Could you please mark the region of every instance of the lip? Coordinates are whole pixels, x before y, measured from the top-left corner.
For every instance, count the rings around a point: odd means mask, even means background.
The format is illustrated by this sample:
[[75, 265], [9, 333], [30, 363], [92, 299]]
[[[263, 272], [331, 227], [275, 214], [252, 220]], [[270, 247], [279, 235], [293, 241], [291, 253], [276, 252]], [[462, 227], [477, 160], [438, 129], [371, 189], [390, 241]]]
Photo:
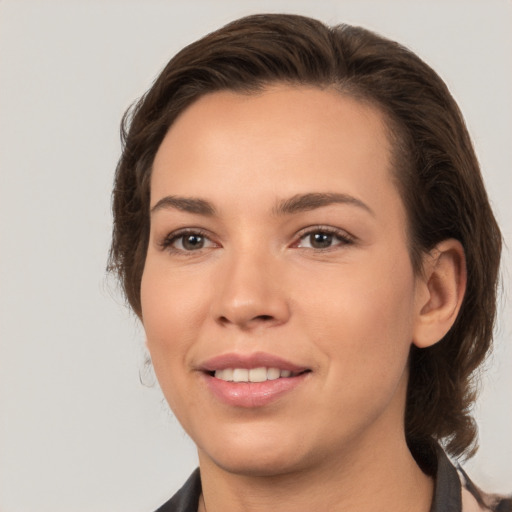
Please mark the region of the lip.
[[[215, 399], [228, 406], [242, 408], [259, 408], [270, 404], [290, 393], [302, 384], [310, 375], [309, 368], [298, 365], [274, 355], [265, 353], [239, 354], [232, 353], [214, 357], [201, 364], [199, 370], [208, 390]], [[241, 368], [250, 369], [259, 367], [276, 368], [293, 372], [295, 376], [280, 378], [263, 382], [241, 382], [237, 383], [225, 381], [217, 378], [213, 375], [214, 371], [229, 368]]]
[[213, 372], [217, 370], [222, 370], [228, 368], [242, 368], [249, 369], [261, 367], [271, 367], [278, 368], [282, 370], [288, 370], [294, 373], [304, 372], [310, 368], [301, 366], [295, 364], [280, 357], [266, 353], [259, 352], [249, 354], [230, 353], [217, 356], [207, 360], [199, 365], [199, 369], [204, 372]]

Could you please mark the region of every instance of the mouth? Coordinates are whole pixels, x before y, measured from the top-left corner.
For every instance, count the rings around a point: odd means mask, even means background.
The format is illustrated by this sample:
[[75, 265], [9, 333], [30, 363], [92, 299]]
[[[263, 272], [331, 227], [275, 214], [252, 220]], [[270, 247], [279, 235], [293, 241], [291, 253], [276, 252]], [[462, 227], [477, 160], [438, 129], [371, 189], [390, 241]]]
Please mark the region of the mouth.
[[207, 372], [211, 376], [226, 382], [243, 383], [259, 383], [269, 381], [273, 381], [279, 379], [296, 377], [304, 373], [310, 372], [310, 370], [308, 369], [296, 372], [286, 369], [281, 369], [277, 367], [258, 367], [256, 368], [228, 368]]
[[310, 368], [299, 366], [276, 356], [260, 353], [246, 355], [238, 354], [227, 354], [215, 357], [202, 364], [200, 369], [205, 379], [207, 387], [213, 397], [226, 405], [244, 408], [253, 408], [265, 406], [289, 394], [304, 383], [312, 372]]

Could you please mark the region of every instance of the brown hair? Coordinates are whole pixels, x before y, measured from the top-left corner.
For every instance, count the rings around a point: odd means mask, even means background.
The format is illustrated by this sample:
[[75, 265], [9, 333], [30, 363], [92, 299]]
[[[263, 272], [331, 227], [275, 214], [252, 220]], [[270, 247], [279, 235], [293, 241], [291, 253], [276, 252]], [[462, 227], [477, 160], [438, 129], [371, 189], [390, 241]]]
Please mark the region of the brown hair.
[[421, 270], [421, 255], [444, 239], [455, 238], [463, 244], [467, 262], [467, 288], [461, 310], [453, 327], [439, 343], [427, 349], [411, 348], [410, 373], [405, 418], [406, 437], [411, 447], [431, 446], [433, 440], [442, 440], [452, 455], [471, 455], [476, 449], [476, 426], [469, 412], [475, 400], [474, 374], [490, 348], [496, 309], [496, 291], [501, 245], [501, 236], [487, 197], [476, 157], [460, 111], [444, 83], [431, 68], [405, 47], [361, 28], [345, 25], [330, 27], [310, 18], [292, 15], [254, 15], [233, 22], [183, 49], [166, 66], [150, 89], [124, 117], [122, 127], [123, 151], [117, 167], [113, 195], [114, 226], [109, 268], [118, 274], [129, 303], [137, 315], [141, 314], [140, 287], [149, 235], [149, 199], [151, 170], [154, 157], [168, 129], [179, 114], [202, 95], [219, 90], [229, 90], [250, 93], [276, 82], [323, 87], [336, 87], [339, 91], [376, 105], [387, 116], [389, 134], [394, 146], [395, 178], [408, 214], [411, 261], [416, 272]]

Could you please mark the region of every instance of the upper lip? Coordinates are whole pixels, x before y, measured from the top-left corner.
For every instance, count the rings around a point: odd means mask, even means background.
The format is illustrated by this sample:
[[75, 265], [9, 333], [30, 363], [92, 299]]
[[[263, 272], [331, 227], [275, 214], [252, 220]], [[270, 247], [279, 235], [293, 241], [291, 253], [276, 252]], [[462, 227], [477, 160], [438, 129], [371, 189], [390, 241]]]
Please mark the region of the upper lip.
[[250, 354], [230, 353], [224, 354], [213, 357], [205, 361], [199, 365], [199, 369], [205, 372], [213, 372], [217, 370], [222, 370], [228, 368], [241, 368], [250, 369], [263, 367], [270, 368], [277, 368], [281, 370], [288, 370], [294, 373], [299, 373], [308, 370], [309, 368], [295, 364], [280, 357], [267, 353], [259, 352]]

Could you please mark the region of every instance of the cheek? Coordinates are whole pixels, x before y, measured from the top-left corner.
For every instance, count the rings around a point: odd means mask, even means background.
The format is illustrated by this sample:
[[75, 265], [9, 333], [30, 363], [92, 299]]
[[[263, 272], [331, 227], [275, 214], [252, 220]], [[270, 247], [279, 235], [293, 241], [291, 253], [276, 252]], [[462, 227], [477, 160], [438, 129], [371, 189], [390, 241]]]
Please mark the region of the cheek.
[[175, 346], [184, 342], [183, 335], [196, 324], [200, 316], [204, 316], [206, 311], [205, 306], [209, 292], [206, 285], [210, 282], [206, 276], [202, 276], [199, 270], [193, 274], [183, 272], [178, 269], [171, 269], [156, 258], [152, 260], [149, 256], [142, 278], [141, 287], [142, 319], [149, 343]]
[[305, 298], [300, 316], [306, 319], [303, 325], [330, 362], [329, 366], [338, 379], [340, 373], [346, 376], [351, 375], [351, 382], [364, 381], [371, 386], [377, 381], [384, 382], [399, 379], [405, 368], [412, 339], [414, 312], [414, 278], [407, 254], [403, 257], [383, 259], [376, 258], [377, 264], [352, 265], [346, 271], [332, 272], [323, 279], [316, 279], [315, 283], [305, 280], [303, 289], [298, 292]]
[[169, 396], [172, 391], [180, 388], [181, 380], [186, 378], [186, 370], [188, 366], [188, 355], [195, 338], [195, 326], [201, 323], [207, 309], [205, 305], [207, 292], [204, 285], [205, 279], [186, 279], [175, 269], [171, 272], [165, 266], [148, 258], [142, 279], [141, 286], [142, 319], [146, 337], [147, 346], [151, 356], [155, 372], [168, 401], [172, 408], [176, 405], [173, 396]]
[[161, 389], [171, 409], [179, 418], [183, 412], [189, 409], [194, 405], [189, 403], [189, 395], [182, 391], [185, 385], [185, 375], [183, 371], [186, 363], [187, 345], [187, 334], [185, 328], [187, 322], [183, 320], [184, 306], [175, 287], [171, 286], [168, 279], [151, 271], [151, 266], [148, 272], [144, 273], [141, 285], [141, 294], [143, 325], [145, 332], [147, 348], [151, 356], [152, 364]]

